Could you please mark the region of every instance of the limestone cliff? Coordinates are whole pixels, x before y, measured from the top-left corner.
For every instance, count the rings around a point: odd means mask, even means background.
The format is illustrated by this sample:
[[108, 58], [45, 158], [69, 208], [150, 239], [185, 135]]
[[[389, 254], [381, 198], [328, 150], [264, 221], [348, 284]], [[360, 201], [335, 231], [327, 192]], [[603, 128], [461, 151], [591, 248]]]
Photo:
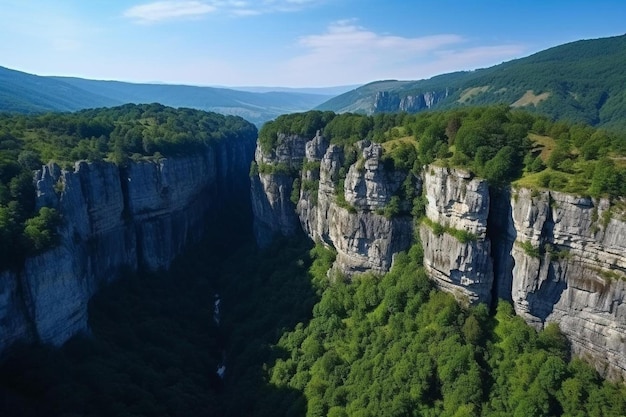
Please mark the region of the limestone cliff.
[[374, 98], [373, 113], [386, 112], [402, 112], [413, 113], [432, 108], [441, 101], [448, 97], [448, 90], [441, 91], [432, 91], [421, 93], [415, 93], [401, 96], [397, 93], [386, 91], [377, 92]]
[[[439, 287], [454, 294], [463, 303], [495, 302], [498, 297], [513, 302], [516, 312], [538, 329], [548, 322], [557, 322], [572, 343], [572, 352], [587, 359], [606, 375], [612, 378], [626, 377], [626, 307], [624, 303], [626, 286], [626, 220], [607, 200], [578, 197], [558, 192], [489, 187], [486, 180], [474, 177], [465, 170], [433, 166], [424, 167], [416, 191], [423, 189], [425, 216], [417, 230], [424, 249], [424, 266]], [[413, 235], [413, 219], [407, 214], [385, 217], [385, 210], [409, 174], [385, 170], [381, 146], [364, 141], [355, 143], [357, 157], [347, 155], [350, 149], [334, 144], [318, 133], [312, 140], [295, 136], [281, 136], [274, 154], [257, 151], [256, 162], [280, 169], [268, 169], [253, 178], [252, 195], [258, 242], [266, 243], [275, 235], [291, 235], [303, 231], [312, 239], [321, 241], [337, 250], [336, 268], [348, 274], [365, 271], [384, 272], [391, 267], [394, 254], [409, 247]]]
[[87, 331], [87, 307], [90, 297], [102, 286], [118, 277], [125, 270], [168, 268], [173, 259], [189, 244], [199, 240], [214, 217], [225, 204], [246, 199], [249, 191], [248, 169], [254, 150], [253, 140], [241, 140], [215, 145], [198, 154], [155, 161], [131, 162], [125, 169], [106, 162], [91, 163], [77, 162], [72, 170], [66, 171], [53, 164], [44, 167], [36, 173], [37, 205], [57, 208], [64, 222], [59, 231], [60, 243], [54, 248], [34, 257], [27, 258], [21, 269], [2, 272], [0, 282], [0, 353], [17, 341], [38, 341], [58, 345], [79, 332]]
[[626, 345], [623, 340], [626, 329], [626, 223], [623, 217], [611, 212], [608, 200], [585, 198], [552, 191], [535, 192], [525, 189], [515, 191], [511, 200], [513, 224], [517, 234], [512, 250], [514, 262], [511, 294], [516, 312], [530, 323], [540, 328], [545, 322], [556, 322], [572, 342], [572, 349], [575, 354], [591, 359], [598, 369], [611, 378], [626, 378]]
[[[382, 150], [380, 145], [363, 141], [356, 144], [358, 157], [352, 164], [347, 163], [343, 147], [331, 143], [318, 133], [312, 140], [296, 136], [280, 136], [274, 153], [265, 153], [257, 147], [256, 162], [259, 166], [259, 174], [252, 179], [252, 201], [257, 241], [264, 245], [275, 235], [290, 236], [302, 230], [310, 237], [335, 248], [337, 252], [335, 268], [348, 275], [358, 272], [370, 271], [381, 272], [389, 270], [394, 254], [409, 247], [412, 234], [410, 216], [384, 217], [382, 211], [399, 189], [408, 173], [386, 172], [381, 160]], [[290, 172], [277, 169], [265, 169], [266, 173], [261, 172], [261, 166], [269, 164], [273, 168], [289, 166]], [[294, 183], [300, 187], [294, 191]]]
[[424, 251], [424, 266], [439, 287], [454, 294], [459, 299], [465, 302], [490, 302], [493, 282], [493, 266], [491, 258], [491, 243], [487, 235], [487, 221], [489, 210], [489, 187], [485, 179], [473, 178], [467, 171], [431, 166], [424, 171], [424, 195], [427, 199], [426, 210], [427, 221], [422, 222], [419, 233]]

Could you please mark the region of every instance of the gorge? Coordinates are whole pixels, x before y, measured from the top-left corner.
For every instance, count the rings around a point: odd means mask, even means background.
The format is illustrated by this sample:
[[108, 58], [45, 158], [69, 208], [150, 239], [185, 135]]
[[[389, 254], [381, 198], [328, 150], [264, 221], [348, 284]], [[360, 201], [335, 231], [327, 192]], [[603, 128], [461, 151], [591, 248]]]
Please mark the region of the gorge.
[[[46, 165], [35, 173], [36, 206], [56, 209], [62, 217], [57, 244], [3, 272], [0, 293], [1, 350], [9, 357], [26, 345], [55, 345], [72, 362], [96, 384], [94, 398], [82, 394], [83, 407], [101, 407], [109, 401], [96, 400], [98, 389], [110, 392], [139, 380], [144, 401], [180, 416], [187, 403], [197, 409], [221, 410], [227, 415], [272, 414], [277, 403], [294, 415], [317, 415], [368, 407], [370, 403], [330, 384], [370, 380], [357, 373], [364, 357], [379, 373], [390, 371], [400, 391], [410, 385], [411, 399], [392, 394], [388, 401], [404, 398], [399, 410], [429, 406], [452, 414], [462, 406], [450, 399], [450, 381], [465, 390], [471, 413], [498, 409], [495, 403], [504, 397], [495, 373], [524, 372], [528, 357], [549, 365], [555, 380], [577, 376], [576, 362], [566, 372], [565, 361], [569, 359], [553, 323], [568, 337], [574, 357], [583, 358], [610, 380], [621, 381], [625, 374], [623, 293], [626, 264], [622, 208], [612, 189], [598, 193], [572, 192], [571, 187], [602, 187], [595, 174], [614, 160], [583, 160], [576, 151], [563, 160], [584, 166], [594, 177], [583, 181], [553, 163], [534, 140], [548, 141], [552, 131], [531, 117], [502, 107], [410, 117], [395, 115], [369, 117], [316, 112], [286, 116], [259, 131], [246, 130], [183, 152], [169, 143], [141, 142], [147, 155], [133, 155], [119, 163], [102, 160]], [[126, 353], [113, 367], [120, 377], [105, 390], [94, 381], [112, 378], [100, 352], [112, 350], [108, 336], [120, 327], [120, 346], [148, 344], [142, 353]], [[475, 120], [488, 121], [491, 130], [481, 130], [481, 144], [501, 140], [469, 163], [450, 156], [461, 148], [470, 153], [467, 130]], [[380, 362], [381, 355], [398, 354], [425, 367], [410, 374], [423, 379], [411, 386], [404, 369]], [[570, 385], [551, 385], [538, 381], [553, 414], [564, 415], [562, 394]], [[247, 218], [238, 218], [234, 206], [253, 213], [252, 233], [261, 250], [229, 246], [229, 238], [246, 239]], [[130, 330], [121, 311], [131, 311], [144, 298], [151, 313], [139, 312], [137, 322], [147, 322], [156, 331]], [[41, 391], [53, 399], [64, 389], [63, 377], [43, 371], [44, 381], [56, 381]], [[554, 349], [512, 360], [499, 351], [527, 349], [527, 344]], [[150, 131], [162, 118], [145, 112], [136, 127]], [[146, 386], [155, 377], [168, 402], [157, 401]], [[118, 278], [135, 270], [148, 274], [122, 287]], [[190, 395], [179, 384], [209, 389], [210, 396]], [[516, 156], [517, 163], [497, 164], [502, 149]], [[228, 356], [229, 364], [223, 381], [213, 374]], [[134, 406], [132, 395], [111, 394], [117, 402]], [[173, 352], [198, 360], [187, 369]], [[525, 170], [524, 181], [512, 181], [511, 169]], [[330, 342], [331, 338], [353, 331], [356, 339]], [[542, 158], [557, 168], [528, 168]], [[382, 393], [389, 382], [379, 377], [372, 386]], [[0, 379], [0, 409], [4, 392], [13, 382]], [[142, 376], [132, 361], [151, 362]], [[526, 406], [512, 395], [508, 411]], [[403, 354], [415, 343], [427, 351]], [[181, 321], [173, 325], [164, 317], [180, 314]], [[529, 384], [511, 382], [525, 394]], [[210, 369], [210, 376], [197, 377], [195, 371]], [[431, 290], [431, 283], [457, 298]], [[540, 332], [520, 326], [520, 317]], [[299, 237], [318, 244], [311, 250]], [[602, 384], [592, 376], [586, 381], [593, 386]], [[93, 354], [95, 364], [80, 362]], [[230, 405], [218, 404], [219, 397], [228, 398]], [[323, 397], [326, 405], [316, 407], [317, 397]], [[198, 346], [180, 336], [188, 333]], [[177, 126], [171, 117], [162, 125]], [[27, 382], [33, 373], [20, 371]], [[192, 384], [182, 372], [193, 374]], [[12, 369], [9, 360], [0, 369]]]
[[22, 269], [4, 271], [1, 275], [0, 306], [1, 325], [0, 350], [5, 350], [17, 341], [39, 342], [60, 345], [76, 334], [88, 331], [87, 303], [93, 294], [120, 276], [123, 271], [167, 269], [176, 256], [191, 244], [201, 239], [209, 226], [234, 204], [243, 204], [248, 194], [247, 170], [254, 151], [254, 138], [223, 142], [194, 155], [133, 162], [122, 168], [111, 162], [77, 162], [72, 171], [63, 170], [56, 164], [47, 165], [36, 173], [37, 205], [56, 208], [62, 215], [63, 225], [60, 229], [60, 242], [56, 247], [41, 254], [27, 259]]

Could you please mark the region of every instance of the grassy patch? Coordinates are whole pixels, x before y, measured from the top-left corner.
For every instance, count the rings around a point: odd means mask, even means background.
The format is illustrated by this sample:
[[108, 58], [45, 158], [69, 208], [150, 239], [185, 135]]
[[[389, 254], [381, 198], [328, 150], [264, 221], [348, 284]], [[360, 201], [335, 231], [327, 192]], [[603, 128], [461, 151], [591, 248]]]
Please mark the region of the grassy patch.
[[396, 147], [401, 144], [411, 144], [417, 149], [418, 144], [414, 137], [410, 136], [404, 136], [399, 138], [387, 141], [381, 144], [385, 152], [387, 152], [391, 151]]
[[437, 236], [441, 236], [442, 234], [446, 233], [452, 236], [462, 243], [467, 243], [472, 242], [477, 240], [477, 235], [466, 230], [458, 229], [443, 225], [428, 218], [424, 217], [422, 220], [423, 223], [432, 229]]
[[481, 86], [479, 87], [475, 87], [469, 88], [465, 90], [461, 93], [460, 97], [458, 100], [459, 103], [464, 104], [470, 101], [471, 99], [480, 94], [486, 92], [490, 89], [490, 86]]
[[513, 107], [521, 107], [531, 105], [536, 105], [550, 97], [550, 93], [546, 92], [536, 95], [535, 95], [533, 90], [527, 90], [524, 95], [512, 104], [510, 105]]
[[514, 187], [518, 187], [531, 189], [550, 189], [573, 194], [582, 195], [587, 195], [591, 180], [585, 176], [553, 170], [549, 168], [537, 173], [526, 174], [521, 178], [512, 183]]
[[532, 141], [535, 146], [535, 149], [541, 149], [540, 158], [545, 162], [547, 161], [552, 152], [556, 147], [556, 142], [553, 137], [540, 135], [533, 133], [529, 133], [528, 138]]

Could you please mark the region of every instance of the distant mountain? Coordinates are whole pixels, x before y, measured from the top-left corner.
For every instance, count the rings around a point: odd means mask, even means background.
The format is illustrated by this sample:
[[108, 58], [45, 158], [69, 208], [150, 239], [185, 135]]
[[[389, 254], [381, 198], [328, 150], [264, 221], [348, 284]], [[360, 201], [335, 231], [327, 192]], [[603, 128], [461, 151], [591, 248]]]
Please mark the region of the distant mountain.
[[35, 113], [49, 111], [72, 111], [85, 108], [96, 107], [105, 107], [120, 104], [117, 100], [101, 96], [97, 94], [48, 77], [43, 77], [0, 67], [0, 110], [5, 112], [24, 113]]
[[352, 85], [327, 87], [305, 87], [301, 88], [285, 87], [271, 87], [253, 86], [231, 87], [224, 87], [236, 90], [254, 92], [285, 92], [298, 93], [315, 94], [336, 96], [360, 87], [360, 84], [356, 84]]
[[19, 113], [33, 113], [51, 111], [74, 111], [87, 108], [107, 107], [130, 103], [152, 103], [156, 102], [173, 107], [186, 107], [214, 111], [220, 113], [241, 116], [258, 125], [282, 114], [309, 110], [331, 98], [333, 94], [316, 94], [301, 92], [270, 91], [266, 92], [252, 92], [221, 88], [160, 84], [139, 84], [115, 81], [103, 81], [66, 77], [44, 77], [0, 67], [0, 111]]
[[551, 48], [524, 58], [514, 60], [485, 69], [439, 75], [430, 79], [415, 81], [399, 81], [391, 80], [374, 82], [338, 96], [317, 107], [318, 109], [339, 112], [373, 113], [402, 111], [417, 112], [426, 109], [449, 108], [458, 106], [503, 103], [540, 112], [556, 119], [565, 119], [604, 127], [626, 128], [626, 42], [626, 35], [614, 37], [579, 41]]

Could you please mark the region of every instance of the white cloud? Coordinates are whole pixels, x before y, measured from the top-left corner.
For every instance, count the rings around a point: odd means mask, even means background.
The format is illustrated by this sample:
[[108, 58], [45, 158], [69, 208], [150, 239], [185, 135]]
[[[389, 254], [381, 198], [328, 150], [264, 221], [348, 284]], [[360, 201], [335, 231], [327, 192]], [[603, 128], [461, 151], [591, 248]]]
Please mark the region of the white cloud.
[[161, 21], [185, 18], [190, 18], [199, 17], [216, 11], [216, 6], [199, 1], [182, 1], [166, 0], [134, 6], [124, 12], [123, 16], [131, 19], [139, 23], [155, 23]]
[[459, 36], [452, 34], [437, 35], [415, 38], [407, 38], [389, 35], [380, 35], [356, 25], [354, 20], [341, 20], [330, 25], [326, 33], [319, 35], [312, 35], [301, 38], [299, 44], [309, 48], [315, 53], [325, 53], [331, 50], [335, 53], [340, 53], [363, 50], [372, 53], [396, 54], [400, 49], [407, 53], [423, 53], [434, 50], [447, 45], [456, 44], [464, 40]]
[[290, 61], [287, 66], [289, 73], [305, 82], [306, 73], [310, 73], [309, 81], [319, 84], [361, 83], [383, 79], [421, 79], [448, 72], [473, 69], [483, 66], [493, 65], [520, 55], [524, 49], [521, 45], [499, 45], [491, 46], [473, 45], [470, 40], [455, 34], [442, 34], [418, 37], [405, 37], [388, 34], [380, 34], [359, 26], [355, 19], [333, 22], [324, 33], [305, 36], [298, 40], [298, 46], [304, 50], [300, 55]]
[[176, 20], [194, 18], [198, 18], [211, 13], [221, 13], [233, 16], [252, 16], [269, 13], [280, 12], [292, 12], [300, 10], [310, 5], [322, 3], [326, 0], [259, 0], [255, 1], [235, 0], [163, 0], [134, 6], [123, 12], [123, 16], [139, 23], [147, 24], [170, 20]]

